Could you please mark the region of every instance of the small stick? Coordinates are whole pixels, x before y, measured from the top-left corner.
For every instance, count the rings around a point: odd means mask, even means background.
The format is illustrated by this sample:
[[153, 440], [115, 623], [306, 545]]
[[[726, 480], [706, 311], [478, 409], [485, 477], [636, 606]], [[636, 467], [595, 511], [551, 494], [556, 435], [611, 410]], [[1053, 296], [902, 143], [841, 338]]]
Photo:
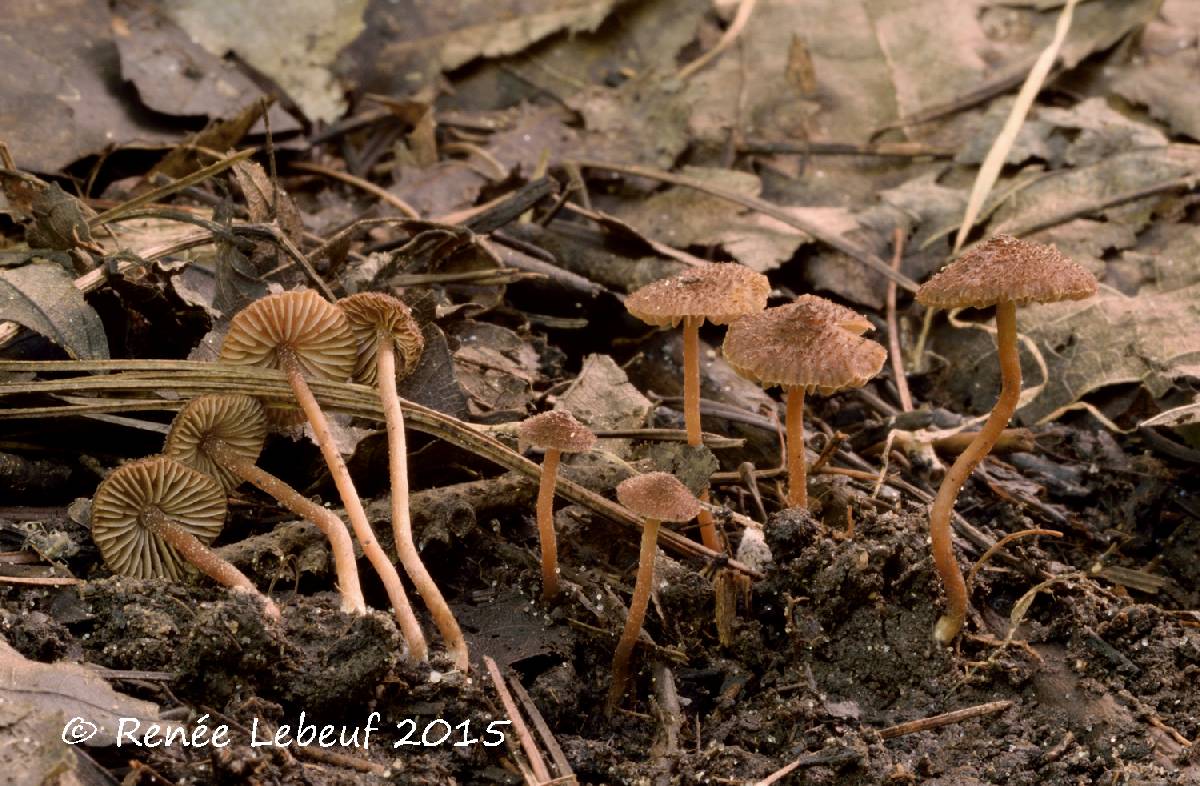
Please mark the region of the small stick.
[[551, 776], [532, 736], [528, 729], [496, 663], [491, 657], [484, 655], [483, 660], [503, 706], [521, 746], [529, 760], [538, 783], [542, 784], [551, 781]]
[[542, 740], [555, 765], [556, 769], [560, 774], [558, 780], [565, 779], [573, 776], [573, 772], [568, 759], [533, 700], [521, 683], [516, 678], [511, 678], [508, 682], [512, 691], [516, 696], [525, 712], [529, 715], [530, 719]]
[[[886, 301], [886, 315], [888, 330], [888, 344], [894, 379], [902, 410], [907, 413], [913, 410], [913, 404], [903, 364], [896, 311], [897, 287], [894, 279], [889, 279], [887, 286]], [[891, 270], [899, 272], [905, 244], [905, 234], [903, 229], [897, 227], [894, 231], [894, 253], [891, 262]]]
[[809, 468], [810, 473], [819, 472], [824, 465], [829, 461], [833, 454], [837, 449], [845, 440], [847, 435], [837, 430], [827, 441], [818, 457]]
[[757, 0], [740, 0], [734, 19], [713, 48], [698, 57], [679, 70], [676, 77], [681, 81], [686, 80], [709, 63], [733, 44], [744, 29], [755, 7]]
[[1012, 706], [1014, 702], [1009, 700], [1001, 700], [986, 703], [925, 718], [902, 723], [879, 730], [880, 738], [885, 739], [892, 739], [910, 734], [934, 729], [1002, 711]]
[[970, 585], [978, 571], [1000, 550], [1009, 543], [1023, 537], [1044, 535], [1061, 538], [1064, 534], [1060, 531], [1047, 529], [1028, 529], [1006, 535], [1000, 539], [985, 551], [970, 569], [966, 578], [966, 584]]
[[293, 162], [289, 165], [294, 169], [324, 176], [350, 185], [374, 196], [394, 207], [410, 219], [418, 219], [422, 216], [403, 199], [381, 187], [364, 179], [348, 173], [332, 169], [321, 165], [305, 162]]

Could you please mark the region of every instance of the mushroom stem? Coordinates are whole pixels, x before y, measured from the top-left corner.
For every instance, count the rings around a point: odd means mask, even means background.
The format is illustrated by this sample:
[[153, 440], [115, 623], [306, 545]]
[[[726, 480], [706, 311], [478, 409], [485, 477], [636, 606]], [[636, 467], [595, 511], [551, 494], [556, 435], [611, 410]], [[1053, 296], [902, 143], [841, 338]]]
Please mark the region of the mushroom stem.
[[981, 430], [956, 460], [945, 476], [930, 511], [930, 521], [932, 550], [936, 569], [942, 580], [947, 600], [947, 609], [934, 627], [934, 639], [941, 644], [948, 644], [958, 635], [965, 621], [968, 600], [965, 582], [953, 551], [950, 519], [957, 496], [969, 475], [991, 449], [1009, 422], [1017, 406], [1021, 387], [1021, 373], [1017, 348], [1016, 307], [1014, 301], [1002, 301], [996, 305], [997, 348], [1001, 372], [1002, 389], [999, 398]]
[[262, 602], [267, 615], [277, 623], [280, 619], [280, 611], [274, 602], [260, 591], [241, 571], [215, 553], [194, 536], [173, 522], [159, 508], [149, 508], [142, 513], [144, 524], [181, 555], [184, 559], [210, 578], [235, 591], [248, 593]]
[[536, 514], [540, 541], [544, 600], [551, 601], [559, 592], [556, 537], [553, 515], [553, 505], [557, 474], [561, 451], [557, 449], [548, 448], [545, 453], [541, 470], [536, 505]]
[[329, 539], [343, 610], [348, 613], [361, 614], [366, 613], [366, 604], [361, 589], [353, 543], [345, 525], [337, 515], [302, 495], [285, 482], [229, 449], [225, 442], [219, 439], [210, 438], [204, 441], [204, 451], [214, 460], [236, 474], [242, 480], [250, 483], [276, 500], [293, 513], [313, 523]]
[[639, 559], [639, 567], [624, 629], [615, 651], [612, 664], [613, 678], [606, 704], [606, 712], [611, 715], [619, 704], [625, 692], [629, 675], [629, 662], [643, 623], [651, 592], [660, 521], [646, 518], [643, 527]]
[[306, 381], [294, 354], [282, 346], [279, 351], [280, 364], [285, 371], [290, 385], [309, 422], [344, 505], [353, 530], [368, 560], [375, 569], [383, 583], [402, 633], [409, 649], [409, 657], [415, 661], [426, 661], [428, 653], [426, 641], [405, 592], [395, 567], [377, 541], [349, 472], [336, 446], [327, 420]]
[[[688, 445], [698, 447], [703, 445], [700, 409], [699, 327], [705, 320], [695, 317], [687, 317], [683, 319], [684, 403], [684, 416]], [[707, 547], [715, 551], [721, 551], [722, 547], [711, 514], [708, 510], [703, 510], [697, 518], [702, 542]], [[707, 489], [699, 497], [704, 501], [708, 500]]]
[[805, 438], [803, 426], [803, 414], [805, 398], [805, 388], [796, 386], [787, 387], [786, 402], [787, 461], [789, 473], [788, 504], [790, 508], [806, 509], [808, 501], [805, 446]]
[[377, 359], [377, 376], [378, 390], [388, 432], [392, 519], [394, 537], [398, 558], [429, 611], [452, 656], [456, 669], [465, 673], [468, 669], [468, 648], [464, 637], [453, 613], [423, 562], [414, 542], [410, 509], [406, 438], [403, 414], [396, 385], [396, 375], [394, 342], [389, 338], [378, 342]]

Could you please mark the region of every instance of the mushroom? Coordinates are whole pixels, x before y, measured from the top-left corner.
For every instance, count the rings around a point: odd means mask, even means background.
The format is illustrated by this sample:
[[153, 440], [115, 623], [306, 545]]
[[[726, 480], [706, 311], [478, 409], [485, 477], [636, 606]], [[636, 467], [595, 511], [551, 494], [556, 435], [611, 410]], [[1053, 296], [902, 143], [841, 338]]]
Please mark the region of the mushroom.
[[[357, 345], [357, 361], [353, 375], [354, 380], [366, 384], [376, 384], [387, 427], [391, 489], [392, 526], [398, 558], [425, 604], [452, 655], [456, 668], [465, 672], [468, 667], [468, 649], [457, 620], [422, 560], [414, 541], [409, 502], [409, 486], [404, 418], [396, 385], [397, 377], [405, 377], [413, 371], [424, 348], [423, 335], [408, 306], [398, 299], [387, 294], [371, 292], [356, 294], [337, 302], [346, 316]], [[400, 363], [397, 372], [397, 349]]]
[[553, 516], [553, 504], [558, 466], [561, 453], [585, 452], [591, 449], [596, 438], [594, 433], [565, 410], [553, 410], [529, 417], [518, 426], [519, 442], [545, 450], [540, 476], [536, 510], [540, 544], [543, 581], [543, 598], [549, 602], [558, 592], [557, 547]]
[[737, 372], [766, 386], [780, 385], [786, 393], [787, 462], [789, 473], [788, 506], [804, 509], [807, 505], [806, 465], [804, 447], [803, 410], [806, 391], [827, 395], [852, 387], [860, 387], [879, 372], [886, 358], [884, 347], [858, 334], [871, 327], [865, 318], [850, 309], [815, 296], [803, 296], [795, 302], [740, 319], [729, 326], [723, 346], [724, 356]]
[[227, 508], [225, 491], [215, 479], [165, 456], [156, 456], [127, 463], [115, 469], [101, 482], [94, 495], [91, 516], [92, 535], [106, 564], [118, 574], [140, 578], [164, 577], [179, 581], [184, 575], [183, 563], [189, 563], [209, 577], [235, 591], [251, 594], [262, 603], [268, 616], [278, 622], [280, 615], [277, 606], [257, 589], [242, 572], [207, 547], [223, 528]]
[[1015, 412], [1021, 388], [1021, 374], [1017, 344], [1016, 313], [1017, 305], [1087, 298], [1097, 291], [1095, 276], [1051, 246], [999, 234], [982, 243], [942, 269], [918, 289], [917, 301], [932, 309], [948, 309], [995, 306], [996, 338], [1002, 387], [998, 400], [981, 430], [946, 473], [930, 511], [931, 544], [936, 570], [941, 577], [947, 598], [947, 609], [934, 626], [934, 639], [941, 644], [948, 644], [958, 635], [965, 621], [968, 600], [965, 582], [953, 552], [950, 519], [958, 493], [975, 467], [989, 452]]
[[640, 549], [638, 571], [625, 626], [615, 651], [612, 664], [613, 678], [605, 707], [610, 715], [623, 698], [628, 680], [629, 662], [643, 622], [650, 597], [653, 580], [658, 531], [662, 522], [683, 523], [695, 518], [703, 508], [700, 502], [674, 475], [663, 472], [652, 472], [628, 478], [616, 487], [617, 499], [634, 514], [644, 519]]
[[[766, 306], [770, 285], [766, 277], [739, 264], [733, 263], [716, 263], [690, 268], [677, 276], [653, 282], [631, 293], [625, 300], [626, 309], [634, 316], [651, 325], [672, 327], [683, 321], [684, 395], [684, 413], [688, 444], [694, 446], [702, 445], [700, 409], [699, 328], [706, 319], [715, 324], [726, 324], [740, 317], [762, 311]], [[718, 551], [722, 549], [710, 514], [704, 510], [700, 515], [700, 530], [703, 543], [709, 548]]]
[[353, 544], [346, 526], [336, 514], [302, 495], [284, 481], [255, 465], [268, 431], [262, 405], [252, 397], [241, 395], [205, 395], [189, 401], [176, 416], [166, 439], [164, 454], [194, 469], [216, 478], [227, 493], [243, 482], [249, 482], [275, 499], [287, 509], [315, 524], [329, 540], [344, 611], [361, 614], [367, 610], [360, 585]]
[[306, 374], [330, 381], [347, 382], [357, 363], [357, 346], [342, 310], [309, 289], [266, 296], [250, 304], [233, 318], [221, 348], [220, 359], [232, 363], [282, 369], [310, 425], [344, 505], [353, 530], [367, 558], [382, 580], [412, 659], [423, 662], [427, 657], [427, 645], [394, 566], [377, 541], [349, 472], [337, 448], [327, 420], [306, 381]]

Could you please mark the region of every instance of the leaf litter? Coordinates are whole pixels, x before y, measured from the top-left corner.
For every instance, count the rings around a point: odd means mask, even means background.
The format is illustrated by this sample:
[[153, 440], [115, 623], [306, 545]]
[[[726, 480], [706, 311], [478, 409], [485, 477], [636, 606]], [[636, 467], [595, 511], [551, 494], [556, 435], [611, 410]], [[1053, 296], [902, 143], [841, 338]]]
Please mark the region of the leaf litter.
[[[1199, 498], [1185, 481], [1198, 461], [1194, 394], [1200, 370], [1195, 124], [1189, 100], [1198, 21], [1187, 0], [1076, 3], [1059, 50], [1014, 116], [1012, 96], [1053, 38], [1063, 2], [689, 1], [476, 3], [210, 4], [166, 1], [142, 4], [61, 3], [20, 12], [0, 44], [33, 78], [0, 80], [0, 112], [0, 401], [0, 482], [37, 471], [55, 483], [20, 483], [0, 504], [0, 610], [4, 636], [36, 669], [95, 662], [129, 694], [190, 720], [210, 709], [232, 724], [292, 722], [300, 710], [348, 723], [369, 706], [388, 716], [486, 721], [502, 703], [489, 685], [445, 668], [400, 663], [396, 627], [380, 613], [354, 619], [336, 611], [329, 559], [315, 531], [252, 490], [235, 491], [231, 525], [218, 546], [285, 609], [282, 629], [263, 628], [246, 601], [201, 583], [111, 579], [67, 508], [118, 462], [154, 452], [170, 411], [200, 391], [280, 394], [283, 380], [198, 361], [147, 365], [148, 358], [211, 357], [233, 313], [267, 292], [305, 286], [338, 295], [374, 289], [399, 292], [414, 309], [427, 350], [399, 391], [407, 401], [417, 542], [478, 652], [499, 661], [530, 724], [520, 749], [431, 750], [401, 760], [378, 748], [280, 762], [241, 744], [222, 755], [164, 750], [67, 758], [44, 711], [4, 716], [4, 731], [39, 740], [35, 768], [134, 777], [138, 766], [170, 780], [257, 775], [286, 783], [297, 761], [310, 782], [513, 783], [522, 769], [590, 783], [793, 782], [1190, 783], [1196, 780]], [[770, 275], [773, 306], [812, 291], [861, 308], [879, 329], [893, 319], [917, 410], [906, 413], [887, 374], [856, 394], [809, 402], [812, 511], [782, 511], [781, 402], [723, 362], [720, 327], [701, 332], [702, 418], [713, 449], [681, 444], [682, 340], [629, 319], [620, 298], [645, 283], [708, 261], [734, 261]], [[969, 634], [952, 654], [928, 643], [938, 601], [923, 534], [933, 483], [998, 388], [989, 333], [955, 328], [982, 315], [938, 317], [920, 358], [922, 315], [905, 291], [945, 263], [988, 154], [996, 177], [978, 192], [965, 243], [1002, 231], [1056, 244], [1102, 280], [1096, 299], [1023, 310], [1026, 433], [984, 464], [959, 503], [960, 557], [991, 560], [974, 575]], [[700, 547], [694, 531], [664, 532], [652, 611], [637, 652], [646, 668], [615, 720], [595, 714], [634, 575], [636, 521], [610, 500], [616, 481], [655, 468], [711, 483], [714, 515], [734, 555], [769, 550], [757, 569]], [[595, 452], [565, 460], [558, 515], [564, 600], [540, 605], [532, 462], [518, 454], [512, 423], [557, 407], [610, 434]], [[360, 385], [315, 386], [337, 415], [341, 446], [379, 524], [390, 515], [378, 400]], [[262, 462], [317, 499], [337, 499], [312, 445], [273, 435]], [[80, 589], [37, 582], [67, 569]], [[1057, 540], [1018, 537], [1049, 527]], [[59, 535], [83, 546], [46, 549]], [[46, 63], [47, 41], [66, 54]]]

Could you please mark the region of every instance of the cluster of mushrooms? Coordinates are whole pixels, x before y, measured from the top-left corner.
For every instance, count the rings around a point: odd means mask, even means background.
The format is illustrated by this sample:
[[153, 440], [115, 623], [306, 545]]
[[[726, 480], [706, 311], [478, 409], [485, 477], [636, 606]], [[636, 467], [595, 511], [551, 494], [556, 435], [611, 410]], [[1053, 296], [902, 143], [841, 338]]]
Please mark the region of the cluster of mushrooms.
[[[404, 303], [391, 295], [367, 292], [330, 303], [311, 290], [265, 296], [235, 316], [220, 351], [222, 361], [283, 370], [317, 441], [343, 503], [350, 524], [255, 464], [271, 424], [294, 421], [296, 410], [282, 402], [237, 395], [207, 395], [188, 402], [174, 420], [161, 455], [121, 465], [98, 486], [92, 509], [93, 536], [107, 564], [116, 572], [131, 576], [182, 578], [186, 563], [229, 588], [258, 596], [268, 616], [277, 619], [280, 611], [247, 577], [208, 548], [224, 523], [227, 493], [242, 482], [251, 483], [297, 515], [312, 522], [328, 537], [344, 611], [363, 614], [366, 610], [356, 565], [352, 534], [385, 587], [411, 659], [426, 660], [428, 647], [397, 570], [377, 540], [308, 378], [377, 385], [388, 431], [392, 525], [397, 555], [460, 671], [469, 667], [466, 642], [452, 612], [420, 558], [414, 542], [409, 510], [404, 421], [395, 381], [414, 369], [423, 349], [422, 332]], [[654, 326], [684, 328], [684, 422], [689, 445], [701, 445], [699, 327], [706, 321], [727, 326], [723, 356], [740, 375], [786, 391], [787, 504], [794, 509], [808, 506], [803, 411], [806, 393], [828, 394], [863, 385], [880, 371], [887, 354], [882, 346], [862, 336], [872, 325], [862, 314], [819, 297], [807, 294], [786, 305], [767, 308], [770, 286], [766, 277], [737, 264], [715, 262], [645, 286], [626, 298], [629, 313]], [[951, 545], [950, 517], [958, 492], [975, 466], [986, 456], [1015, 410], [1021, 385], [1014, 312], [1020, 304], [1084, 298], [1097, 290], [1093, 276], [1052, 247], [999, 235], [977, 246], [930, 279], [917, 293], [918, 302], [935, 309], [994, 306], [1003, 391], [987, 422], [945, 477], [930, 513], [932, 552], [946, 593], [947, 609], [933, 630], [937, 642], [951, 643], [964, 625], [968, 600], [965, 584]], [[728, 549], [713, 523], [706, 489], [696, 496], [672, 474], [651, 471], [622, 481], [614, 490], [620, 503], [644, 521], [637, 574], [625, 626], [614, 653], [608, 707], [612, 711], [625, 695], [631, 658], [651, 596], [659, 526], [698, 520], [703, 544], [718, 552]], [[560, 589], [553, 507], [560, 454], [592, 450], [596, 436], [565, 410], [550, 410], [523, 421], [517, 430], [521, 444], [545, 450], [536, 507], [544, 600], [552, 600]]]

